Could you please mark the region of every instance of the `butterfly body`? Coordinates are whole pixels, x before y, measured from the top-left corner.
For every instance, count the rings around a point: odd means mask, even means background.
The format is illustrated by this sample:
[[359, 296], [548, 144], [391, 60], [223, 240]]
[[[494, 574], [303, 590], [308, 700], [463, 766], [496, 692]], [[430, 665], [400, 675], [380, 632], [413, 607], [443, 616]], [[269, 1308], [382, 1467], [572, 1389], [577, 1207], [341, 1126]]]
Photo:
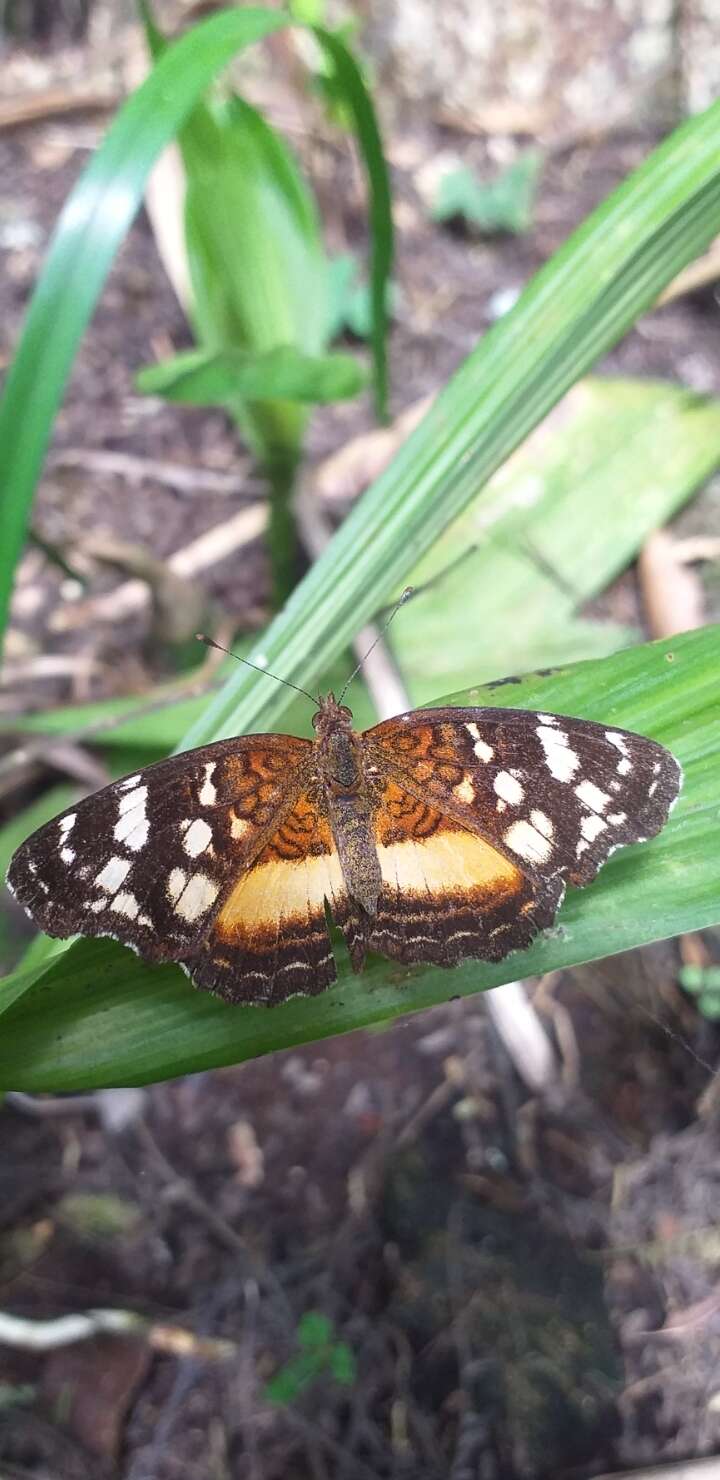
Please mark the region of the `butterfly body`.
[[328, 816], [348, 894], [371, 918], [375, 915], [382, 886], [382, 878], [374, 837], [374, 819], [380, 799], [377, 773], [367, 765], [361, 736], [352, 731], [352, 713], [347, 707], [337, 703], [332, 692], [322, 702], [313, 722], [317, 737], [317, 766], [313, 777], [318, 797]]
[[315, 741], [280, 735], [242, 736], [172, 757], [103, 789], [39, 830], [16, 851], [7, 882], [36, 922], [51, 935], [112, 935], [152, 961], [177, 961], [196, 984], [233, 1002], [275, 1002], [324, 990], [337, 976], [325, 913], [341, 928], [354, 970], [359, 971], [370, 949], [403, 963], [429, 962], [449, 967], [464, 959], [498, 960], [529, 945], [536, 934], [552, 924], [567, 884], [587, 885], [615, 847], [645, 840], [661, 830], [681, 787], [681, 770], [671, 753], [646, 737], [583, 720], [519, 710], [442, 708], [411, 711], [358, 734], [350, 710], [328, 694], [314, 718]]

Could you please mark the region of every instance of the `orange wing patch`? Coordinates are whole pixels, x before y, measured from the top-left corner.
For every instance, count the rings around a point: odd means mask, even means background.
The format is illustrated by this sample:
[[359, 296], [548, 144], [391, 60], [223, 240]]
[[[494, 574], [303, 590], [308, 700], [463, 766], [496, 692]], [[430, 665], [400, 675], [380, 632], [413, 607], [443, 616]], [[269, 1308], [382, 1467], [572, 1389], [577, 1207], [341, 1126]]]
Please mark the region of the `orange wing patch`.
[[367, 946], [404, 962], [429, 961], [448, 966], [470, 956], [493, 961], [507, 954], [509, 931], [520, 946], [529, 943], [538, 930], [551, 923], [562, 892], [561, 880], [531, 881], [516, 864], [476, 833], [404, 791], [395, 780], [387, 783], [376, 818], [376, 844], [383, 882], [376, 919], [367, 922]]
[[344, 915], [347, 896], [340, 863], [328, 822], [306, 794], [299, 798], [250, 868], [227, 891], [198, 954], [186, 963], [194, 981], [233, 1002], [277, 1003], [291, 996], [321, 992], [335, 979], [336, 973], [325, 917], [326, 900], [340, 918]]

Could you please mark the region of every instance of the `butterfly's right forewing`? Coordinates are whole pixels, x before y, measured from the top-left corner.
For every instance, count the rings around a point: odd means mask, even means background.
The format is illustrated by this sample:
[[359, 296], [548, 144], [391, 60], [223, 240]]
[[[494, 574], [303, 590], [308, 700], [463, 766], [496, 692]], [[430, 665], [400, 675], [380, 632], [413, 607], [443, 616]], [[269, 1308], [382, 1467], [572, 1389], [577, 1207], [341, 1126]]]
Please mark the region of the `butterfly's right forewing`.
[[52, 936], [109, 935], [134, 948], [145, 958], [158, 961], [181, 960], [201, 938], [232, 883], [248, 869], [298, 795], [309, 766], [312, 742], [279, 735], [235, 738], [169, 758], [114, 783], [71, 808], [31, 836], [13, 856], [7, 884], [40, 927]]

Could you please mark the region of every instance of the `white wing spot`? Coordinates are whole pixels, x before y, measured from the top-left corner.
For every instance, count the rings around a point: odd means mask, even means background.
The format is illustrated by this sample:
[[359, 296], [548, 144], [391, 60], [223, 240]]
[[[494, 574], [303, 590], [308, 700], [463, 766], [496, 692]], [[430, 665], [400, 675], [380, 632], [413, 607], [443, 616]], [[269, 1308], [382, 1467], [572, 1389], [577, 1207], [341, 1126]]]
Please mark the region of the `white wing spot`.
[[500, 771], [495, 778], [493, 783], [495, 794], [511, 805], [517, 806], [524, 800], [525, 792], [518, 780], [507, 771]]
[[65, 864], [70, 865], [75, 861], [76, 855], [75, 850], [69, 847], [63, 847], [60, 852], [61, 859]]
[[473, 749], [475, 756], [485, 764], [489, 763], [494, 757], [494, 749], [481, 738], [479, 729], [477, 724], [473, 722], [466, 723], [466, 728], [471, 737], [475, 742]]
[[184, 889], [187, 882], [187, 876], [183, 870], [179, 868], [174, 868], [170, 873], [167, 881], [166, 892], [171, 904], [175, 904]]
[[501, 799], [499, 799], [496, 804], [496, 811], [499, 813], [504, 813], [507, 809], [507, 802]]
[[610, 798], [608, 794], [591, 782], [586, 780], [579, 784], [575, 789], [575, 794], [581, 802], [595, 812], [603, 812]]
[[189, 922], [193, 922], [207, 912], [215, 900], [219, 891], [219, 884], [215, 883], [206, 873], [198, 872], [191, 876], [175, 905], [176, 912], [184, 919]]
[[216, 762], [210, 762], [205, 765], [205, 771], [203, 784], [198, 794], [198, 799], [201, 805], [210, 807], [215, 804], [217, 796], [216, 788], [211, 780], [216, 767]]
[[119, 892], [111, 902], [110, 906], [113, 911], [122, 914], [133, 921], [138, 916], [139, 910], [139, 905], [134, 895], [129, 892]]
[[147, 797], [147, 786], [136, 786], [128, 795], [121, 798], [118, 804], [118, 811], [121, 816], [137, 807], [144, 807]]
[[230, 829], [232, 839], [242, 838], [250, 829], [251, 825], [248, 821], [233, 814], [231, 816]]
[[539, 713], [538, 717], [543, 725], [552, 726], [557, 726], [559, 722], [558, 716]]
[[205, 851], [212, 839], [212, 829], [204, 819], [198, 817], [190, 825], [183, 839], [183, 847], [186, 853], [193, 858]]
[[487, 765], [493, 758], [495, 753], [493, 748], [481, 739], [478, 739], [473, 748], [477, 758]]
[[124, 791], [132, 789], [136, 787], [140, 781], [140, 774], [138, 773], [124, 779], [123, 781], [119, 783], [119, 788]]
[[580, 830], [583, 838], [590, 842], [594, 841], [597, 836], [607, 828], [606, 822], [596, 814], [594, 813], [589, 815], [583, 816], [580, 826]]
[[145, 846], [149, 835], [149, 821], [144, 815], [137, 821], [130, 817], [123, 816], [117, 823], [114, 830], [114, 837], [117, 842], [121, 842], [132, 851], [137, 852]]
[[625, 812], [618, 812], [614, 813], [608, 814], [607, 821], [614, 826], [618, 826], [626, 821], [627, 815]]
[[102, 898], [90, 902], [90, 908], [93, 913], [99, 913], [106, 908], [109, 902], [107, 898]]
[[504, 835], [504, 840], [508, 847], [520, 857], [531, 863], [545, 863], [550, 857], [552, 853], [552, 845], [545, 836], [528, 822], [521, 820], [514, 822]]
[[621, 755], [626, 756], [630, 753], [624, 736], [620, 733], [610, 730], [605, 730], [605, 739], [621, 753]]
[[468, 805], [472, 804], [475, 798], [475, 789], [469, 777], [466, 775], [460, 783], [453, 788], [453, 794], [460, 800]]
[[60, 830], [63, 841], [66, 840], [67, 836], [75, 824], [77, 813], [71, 813], [61, 819], [59, 823]]
[[[579, 757], [569, 746], [567, 734], [562, 730], [542, 724], [535, 729], [544, 751], [547, 766], [554, 779], [564, 783], [571, 781], [579, 765]], [[544, 719], [553, 717], [539, 716]]]
[[617, 768], [616, 767], [618, 774], [625, 776], [632, 771], [632, 763], [630, 759], [626, 757], [621, 759], [618, 763]]
[[119, 818], [114, 829], [114, 837], [117, 842], [122, 842], [132, 851], [136, 852], [143, 848], [149, 836], [149, 824], [145, 810], [148, 791], [146, 784], [136, 787], [121, 798], [118, 804]]
[[101, 872], [96, 876], [95, 883], [108, 893], [114, 893], [120, 888], [132, 866], [131, 861], [114, 855], [107, 863]]
[[548, 839], [554, 838], [554, 827], [550, 818], [544, 813], [537, 809], [531, 810], [530, 819], [533, 826]]

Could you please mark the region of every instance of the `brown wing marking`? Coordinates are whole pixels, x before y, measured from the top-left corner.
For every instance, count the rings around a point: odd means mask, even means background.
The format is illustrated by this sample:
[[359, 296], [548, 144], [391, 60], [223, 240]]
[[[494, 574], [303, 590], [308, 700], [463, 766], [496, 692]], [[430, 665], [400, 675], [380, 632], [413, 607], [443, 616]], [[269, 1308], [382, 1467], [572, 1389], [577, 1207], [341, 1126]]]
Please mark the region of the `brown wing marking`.
[[325, 916], [326, 900], [339, 922], [347, 917], [347, 896], [340, 863], [327, 820], [306, 793], [299, 798], [247, 872], [235, 880], [220, 903], [199, 950], [183, 963], [195, 984], [212, 991], [232, 1002], [276, 1004], [296, 995], [315, 995], [330, 985], [337, 976]]
[[387, 781], [374, 827], [383, 885], [375, 920], [366, 920], [368, 946], [402, 962], [428, 961], [448, 967], [466, 958], [500, 960], [512, 950], [525, 948], [539, 930], [551, 924], [563, 893], [562, 881], [557, 877], [543, 881], [529, 878], [526, 873], [487, 841], [433, 807], [408, 794], [396, 781]]

